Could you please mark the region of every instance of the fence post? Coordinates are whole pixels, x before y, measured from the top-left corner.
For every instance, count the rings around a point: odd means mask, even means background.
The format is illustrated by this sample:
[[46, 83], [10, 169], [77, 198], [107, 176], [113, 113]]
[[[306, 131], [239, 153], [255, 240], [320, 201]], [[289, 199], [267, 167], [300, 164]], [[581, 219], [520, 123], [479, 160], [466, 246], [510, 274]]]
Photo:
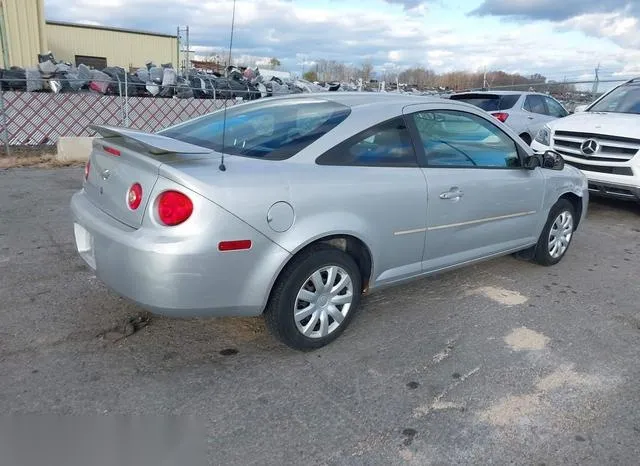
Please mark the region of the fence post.
[[125, 81], [124, 85], [125, 87], [125, 91], [124, 112], [124, 125], [125, 127], [129, 127], [129, 106], [128, 97], [129, 99], [128, 92], [128, 79], [126, 71], [124, 77]]
[[0, 83], [0, 111], [2, 120], [3, 130], [3, 141], [5, 148], [6, 156], [9, 157], [10, 155], [10, 145], [8, 129], [7, 118], [4, 102], [4, 93], [2, 87], [2, 83]]
[[121, 126], [124, 126], [125, 120], [125, 110], [124, 105], [125, 107], [124, 97], [122, 88], [122, 84], [118, 75], [116, 75], [117, 80], [118, 82], [118, 86], [121, 110]]

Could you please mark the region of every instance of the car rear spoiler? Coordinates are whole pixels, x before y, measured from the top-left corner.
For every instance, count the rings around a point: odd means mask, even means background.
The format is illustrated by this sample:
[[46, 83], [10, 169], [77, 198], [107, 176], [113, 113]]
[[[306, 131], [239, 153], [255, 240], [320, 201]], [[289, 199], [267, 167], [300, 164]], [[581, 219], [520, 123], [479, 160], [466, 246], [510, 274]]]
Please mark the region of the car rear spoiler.
[[89, 125], [90, 129], [94, 130], [104, 138], [111, 138], [120, 137], [134, 141], [143, 145], [148, 148], [151, 153], [156, 154], [172, 153], [195, 154], [213, 153], [213, 150], [157, 134], [142, 131], [128, 128], [103, 125]]

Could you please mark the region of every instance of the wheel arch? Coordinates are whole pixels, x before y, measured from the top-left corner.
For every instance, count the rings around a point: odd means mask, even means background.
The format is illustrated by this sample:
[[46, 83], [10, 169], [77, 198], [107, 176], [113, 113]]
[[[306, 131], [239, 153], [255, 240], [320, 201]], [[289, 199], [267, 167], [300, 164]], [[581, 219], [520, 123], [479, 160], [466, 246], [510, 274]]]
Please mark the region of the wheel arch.
[[572, 192], [566, 192], [559, 197], [559, 199], [566, 199], [571, 203], [574, 208], [575, 213], [576, 217], [574, 229], [577, 229], [582, 219], [581, 217], [583, 212], [583, 198]]
[[313, 238], [302, 244], [292, 252], [287, 259], [282, 265], [275, 276], [269, 290], [269, 297], [265, 303], [265, 307], [269, 300], [277, 282], [294, 258], [303, 253], [310, 248], [318, 244], [326, 244], [335, 248], [343, 251], [352, 257], [358, 266], [362, 280], [362, 288], [361, 292], [364, 293], [369, 289], [370, 280], [373, 273], [373, 258], [370, 247], [360, 238], [350, 233], [332, 233], [317, 238]]

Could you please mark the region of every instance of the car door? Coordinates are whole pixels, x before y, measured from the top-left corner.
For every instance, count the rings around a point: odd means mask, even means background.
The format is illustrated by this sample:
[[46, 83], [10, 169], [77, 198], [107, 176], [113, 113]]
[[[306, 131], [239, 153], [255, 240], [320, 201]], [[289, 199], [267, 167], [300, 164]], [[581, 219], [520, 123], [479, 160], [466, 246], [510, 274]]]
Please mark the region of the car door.
[[544, 96], [537, 94], [531, 94], [526, 97], [523, 108], [527, 115], [528, 122], [527, 127], [530, 134], [535, 137], [540, 129], [548, 122], [556, 118], [549, 115], [549, 111], [546, 105]]
[[418, 157], [426, 177], [428, 202], [423, 272], [431, 272], [489, 256], [523, 248], [537, 242], [544, 188], [544, 179], [540, 169], [531, 170], [523, 168], [523, 150], [514, 142], [515, 132], [510, 136], [488, 117], [470, 110], [434, 109], [410, 112], [407, 117], [416, 138], [420, 140]]
[[[424, 175], [418, 164], [415, 148], [405, 121], [401, 116], [376, 125], [348, 139], [319, 157], [316, 162], [319, 166], [313, 175], [324, 184], [327, 198], [339, 198], [334, 216], [350, 219], [356, 218], [372, 254], [374, 274], [371, 278], [374, 287], [421, 274], [422, 269], [427, 201], [426, 183]], [[327, 207], [314, 197], [304, 210], [312, 211], [321, 207], [323, 213]]]

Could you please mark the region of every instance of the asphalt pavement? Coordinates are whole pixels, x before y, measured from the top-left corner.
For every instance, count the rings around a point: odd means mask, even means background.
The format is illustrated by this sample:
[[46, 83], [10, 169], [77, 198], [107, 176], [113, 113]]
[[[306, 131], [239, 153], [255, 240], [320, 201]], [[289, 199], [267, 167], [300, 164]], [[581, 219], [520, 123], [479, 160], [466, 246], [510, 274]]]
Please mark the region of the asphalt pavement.
[[[267, 333], [261, 318], [231, 318], [183, 320], [146, 316], [139, 308], [106, 289], [75, 253], [68, 199], [81, 186], [82, 168], [62, 169], [17, 169], [0, 171], [0, 412], [6, 414], [89, 415], [168, 415], [156, 419], [191, 419], [198, 424], [209, 463], [222, 465], [521, 464], [578, 464], [582, 465], [637, 464], [640, 450], [640, 204], [592, 199], [589, 213], [563, 262], [549, 268], [506, 257], [366, 296], [360, 313], [340, 339], [318, 351], [303, 354], [280, 345]], [[0, 448], [0, 464], [10, 464]], [[45, 447], [32, 441], [31, 450]]]

